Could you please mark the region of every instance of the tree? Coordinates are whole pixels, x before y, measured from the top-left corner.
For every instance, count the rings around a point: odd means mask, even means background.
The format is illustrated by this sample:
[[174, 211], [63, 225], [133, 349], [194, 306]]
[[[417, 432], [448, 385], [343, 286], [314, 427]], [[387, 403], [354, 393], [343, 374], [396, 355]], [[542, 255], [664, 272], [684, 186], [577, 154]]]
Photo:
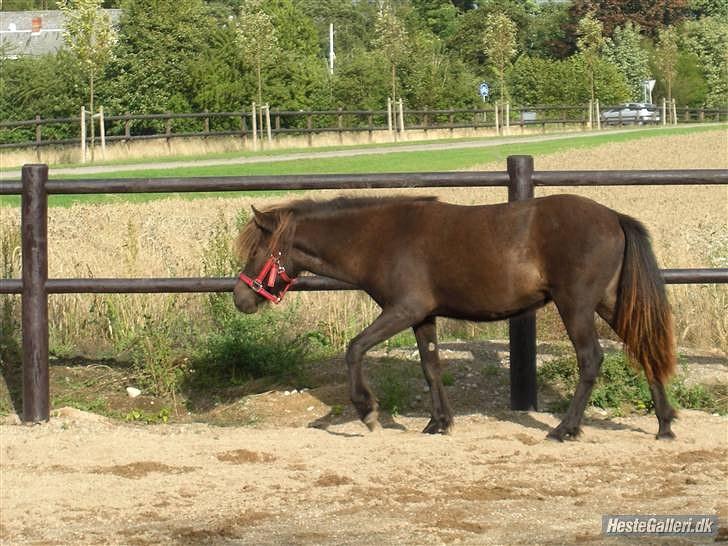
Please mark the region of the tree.
[[700, 66], [706, 78], [709, 91], [706, 97], [706, 105], [712, 107], [728, 105], [728, 21], [723, 17], [704, 17], [697, 21], [686, 23], [684, 29], [686, 34], [683, 40], [689, 52], [693, 52], [700, 60]]
[[677, 76], [677, 70], [679, 54], [677, 34], [673, 27], [668, 27], [659, 31], [659, 39], [657, 48], [655, 52], [655, 62], [660, 73], [666, 89], [668, 102], [672, 103], [672, 98], [673, 94], [672, 90], [673, 84]]
[[[94, 109], [94, 84], [96, 79], [102, 72], [111, 59], [112, 51], [117, 39], [116, 33], [112, 26], [110, 18], [101, 8], [101, 0], [62, 0], [57, 4], [64, 16], [64, 41], [77, 60], [88, 82], [89, 96], [89, 110], [93, 115]], [[95, 124], [91, 122], [91, 159], [94, 160], [94, 148]]]
[[459, 13], [457, 8], [448, 0], [412, 0], [412, 4], [419, 18], [426, 26], [433, 33], [440, 38], [447, 38], [453, 33]]
[[[237, 38], [244, 58], [254, 66], [256, 75], [258, 104], [262, 106], [262, 68], [271, 64], [279, 50], [277, 34], [271, 17], [262, 8], [262, 0], [245, 0], [242, 5], [237, 23]], [[259, 127], [262, 127], [262, 111], [259, 111]]]
[[617, 27], [612, 37], [605, 40], [604, 57], [617, 66], [624, 75], [630, 87], [632, 100], [642, 101], [643, 93], [643, 83], [650, 75], [648, 51], [642, 46], [639, 26], [628, 21], [623, 27]]
[[508, 96], [505, 76], [513, 58], [516, 54], [516, 40], [517, 28], [514, 22], [503, 13], [488, 15], [487, 23], [483, 37], [483, 48], [498, 78], [500, 99], [505, 100]]
[[591, 101], [595, 101], [595, 72], [600, 57], [599, 53], [605, 42], [602, 33], [602, 23], [596, 19], [593, 12], [590, 12], [578, 22], [578, 33], [577, 46], [584, 61], [584, 66], [587, 78]]
[[392, 101], [396, 101], [397, 91], [397, 68], [399, 63], [403, 61], [408, 49], [407, 41], [408, 37], [404, 24], [395, 12], [390, 2], [384, 0], [380, 5], [375, 26], [376, 37], [374, 41], [374, 45], [387, 60], [390, 71], [390, 80], [392, 96]]
[[[190, 75], [190, 64], [197, 61], [203, 53], [207, 51], [219, 23], [213, 18], [202, 0], [124, 0], [120, 22], [119, 42], [115, 59], [109, 66], [109, 73], [113, 78], [106, 91], [106, 102], [112, 105], [117, 112], [152, 113], [190, 111], [190, 98], [194, 95], [192, 79]], [[150, 126], [159, 122], [151, 121]]]
[[603, 24], [603, 34], [610, 37], [616, 27], [622, 27], [629, 21], [639, 25], [648, 36], [655, 37], [659, 29], [668, 26], [677, 24], [684, 20], [689, 14], [688, 0], [632, 0], [628, 1], [620, 0], [573, 0], [570, 11], [573, 20], [578, 21], [590, 13]]

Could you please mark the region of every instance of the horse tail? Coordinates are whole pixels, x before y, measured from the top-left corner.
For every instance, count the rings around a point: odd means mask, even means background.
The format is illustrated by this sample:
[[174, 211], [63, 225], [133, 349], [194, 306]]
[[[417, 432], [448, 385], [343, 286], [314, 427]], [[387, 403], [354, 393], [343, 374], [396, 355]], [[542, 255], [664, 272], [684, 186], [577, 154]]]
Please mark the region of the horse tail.
[[664, 385], [675, 372], [676, 364], [673, 318], [667, 297], [663, 280], [653, 252], [647, 230], [640, 222], [628, 216], [619, 214], [619, 221], [625, 236], [624, 258], [618, 291], [614, 321], [615, 330], [625, 343], [626, 350], [633, 363], [642, 367], [649, 383], [657, 382]]

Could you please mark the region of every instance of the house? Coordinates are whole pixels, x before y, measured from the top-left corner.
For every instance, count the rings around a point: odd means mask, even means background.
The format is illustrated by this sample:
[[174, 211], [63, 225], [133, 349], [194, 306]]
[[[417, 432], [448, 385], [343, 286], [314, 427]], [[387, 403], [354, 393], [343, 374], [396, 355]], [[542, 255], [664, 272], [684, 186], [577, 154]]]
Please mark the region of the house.
[[[16, 58], [22, 56], [37, 56], [56, 52], [64, 46], [63, 35], [63, 13], [58, 10], [44, 10], [40, 11], [22, 11], [0, 12], [0, 58]], [[118, 24], [122, 12], [118, 8], [105, 10], [114, 24]]]

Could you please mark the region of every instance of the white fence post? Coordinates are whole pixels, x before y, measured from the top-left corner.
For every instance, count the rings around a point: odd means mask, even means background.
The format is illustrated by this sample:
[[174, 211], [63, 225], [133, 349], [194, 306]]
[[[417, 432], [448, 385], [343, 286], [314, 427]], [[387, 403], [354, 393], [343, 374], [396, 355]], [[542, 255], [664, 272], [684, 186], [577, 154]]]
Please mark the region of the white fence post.
[[270, 110], [269, 105], [270, 104], [266, 103], [265, 108], [265, 112], [267, 131], [267, 138], [269, 143], [272, 143], [272, 134], [270, 118]]
[[103, 106], [99, 106], [99, 118], [100, 138], [102, 154], [102, 159], [106, 159], [106, 149], [105, 132], [105, 128], [104, 111]]
[[405, 128], [404, 124], [403, 109], [403, 101], [401, 97], [398, 101], [399, 117], [399, 131], [403, 133]]
[[253, 151], [257, 151], [258, 149], [257, 122], [256, 107], [255, 101], [252, 104], [252, 122], [253, 144]]
[[388, 96], [387, 103], [387, 117], [388, 131], [391, 135], [393, 131], [392, 116], [392, 99]]
[[80, 139], [81, 143], [81, 162], [84, 163], [86, 162], [86, 115], [85, 106], [81, 106], [80, 123], [81, 135]]
[[595, 109], [594, 114], [596, 118], [597, 129], [601, 131], [601, 119], [600, 108], [600, 104], [598, 99], [596, 99], [595, 102]]

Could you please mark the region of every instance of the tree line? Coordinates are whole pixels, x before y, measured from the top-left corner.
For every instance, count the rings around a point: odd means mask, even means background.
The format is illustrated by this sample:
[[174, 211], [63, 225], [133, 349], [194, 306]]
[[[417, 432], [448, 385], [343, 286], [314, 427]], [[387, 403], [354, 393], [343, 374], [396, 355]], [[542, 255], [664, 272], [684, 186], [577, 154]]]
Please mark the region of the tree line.
[[[110, 114], [248, 110], [253, 101], [286, 110], [382, 109], [390, 96], [414, 109], [470, 108], [482, 104], [477, 83], [484, 81], [491, 85], [491, 100], [502, 99], [518, 105], [583, 104], [594, 98], [605, 104], [643, 100], [642, 80], [657, 79], [653, 99], [675, 98], [679, 105], [712, 107], [728, 105], [728, 0], [575, 0], [571, 2], [536, 2], [532, 0], [481, 0], [477, 2], [436, 0], [71, 0], [50, 1], [6, 0], [4, 9], [62, 9], [66, 17], [65, 47], [57, 53], [40, 57], [23, 56], [21, 52], [0, 51], [0, 118], [8, 120], [73, 116], [83, 103], [92, 110], [100, 103]], [[119, 25], [112, 27], [101, 7], [122, 8]], [[329, 57], [329, 24], [335, 29], [333, 72]]]

